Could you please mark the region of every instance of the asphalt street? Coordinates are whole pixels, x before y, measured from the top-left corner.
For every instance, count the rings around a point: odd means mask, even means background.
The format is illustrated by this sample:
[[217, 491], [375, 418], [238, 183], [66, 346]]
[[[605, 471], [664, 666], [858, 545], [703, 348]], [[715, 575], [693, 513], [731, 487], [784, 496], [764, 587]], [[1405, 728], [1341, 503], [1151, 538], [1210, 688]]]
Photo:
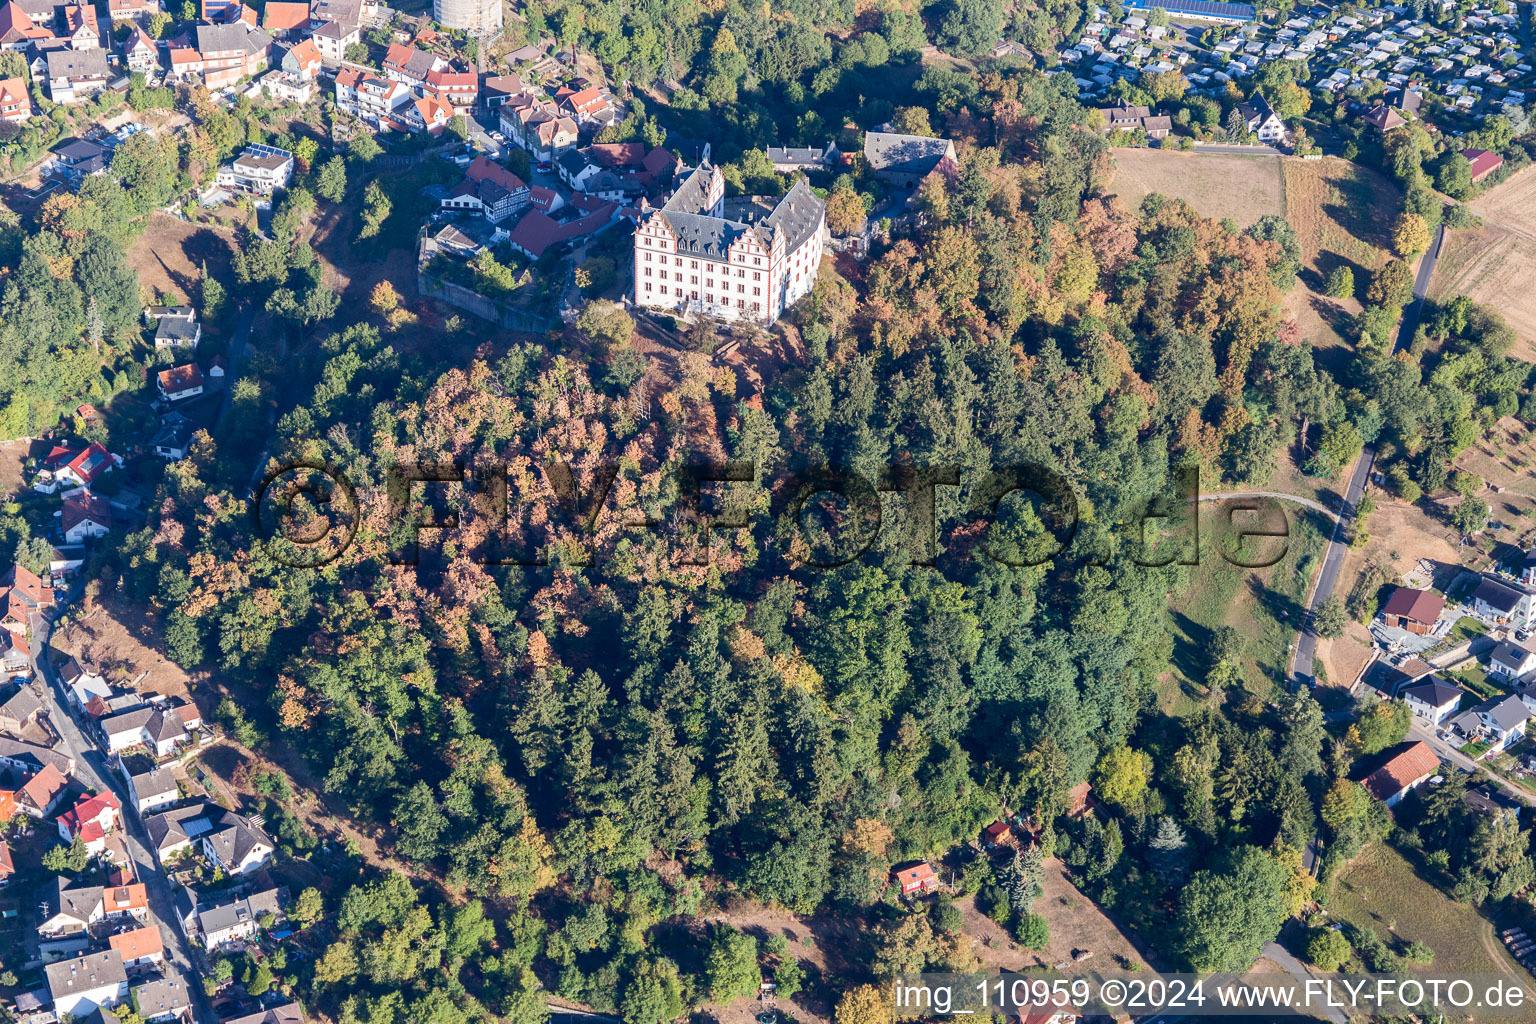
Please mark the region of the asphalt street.
[[[1317, 637], [1313, 625], [1316, 610], [1334, 593], [1346, 548], [1347, 525], [1355, 518], [1357, 504], [1370, 477], [1374, 465], [1375, 445], [1365, 446], [1350, 476], [1340, 513], [1333, 530], [1325, 557], [1311, 596], [1292, 662], [1291, 677], [1300, 683], [1314, 683], [1314, 662]], [[1444, 239], [1444, 228], [1442, 224], [1428, 252], [1421, 259], [1413, 290], [1413, 299], [1405, 309], [1394, 345], [1394, 352], [1411, 342], [1417, 328], [1427, 292]]]
[[31, 621], [35, 672], [42, 681], [50, 718], [60, 735], [62, 752], [75, 760], [75, 777], [98, 791], [111, 790], [123, 805], [126, 842], [138, 881], [145, 883], [150, 909], [158, 923], [166, 955], [164, 976], [184, 983], [191, 998], [195, 1024], [215, 1024], [219, 1021], [201, 987], [201, 974], [191, 958], [191, 946], [175, 908], [172, 884], [151, 854], [148, 835], [130, 803], [125, 781], [107, 766], [105, 758], [83, 732], [71, 712], [64, 688], [49, 657], [52, 624], [45, 617], [33, 614]]

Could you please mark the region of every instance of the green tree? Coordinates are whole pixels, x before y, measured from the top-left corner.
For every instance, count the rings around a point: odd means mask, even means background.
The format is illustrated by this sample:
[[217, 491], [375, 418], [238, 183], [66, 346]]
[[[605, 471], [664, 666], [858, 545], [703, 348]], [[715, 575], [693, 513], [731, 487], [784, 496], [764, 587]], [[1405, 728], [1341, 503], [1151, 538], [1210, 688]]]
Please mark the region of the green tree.
[[728, 1004], [736, 998], [754, 995], [758, 990], [760, 979], [757, 944], [754, 938], [722, 924], [713, 930], [705, 960], [705, 984], [712, 1000], [723, 1005]]
[[1096, 767], [1094, 775], [1094, 789], [1098, 796], [1125, 810], [1134, 810], [1140, 807], [1148, 782], [1152, 767], [1151, 758], [1145, 753], [1122, 745], [1107, 752]]
[[1285, 874], [1278, 861], [1252, 846], [1239, 846], [1224, 857], [1225, 863], [1218, 869], [1196, 872], [1179, 896], [1177, 925], [1180, 947], [1189, 965], [1198, 972], [1245, 970], [1260, 955], [1263, 944], [1274, 937], [1285, 918]]
[[1343, 635], [1347, 619], [1344, 607], [1337, 594], [1330, 594], [1316, 610], [1313, 620], [1313, 628], [1318, 635], [1326, 639], [1335, 639]]
[[317, 175], [315, 190], [318, 195], [332, 203], [340, 203], [345, 196], [347, 181], [345, 161], [339, 156], [334, 156], [321, 166]]
[[1329, 272], [1324, 284], [1324, 291], [1328, 296], [1336, 298], [1353, 298], [1355, 291], [1355, 281], [1353, 271], [1349, 266], [1341, 264]]
[[42, 865], [45, 870], [53, 874], [64, 874], [75, 875], [84, 870], [90, 859], [90, 854], [78, 832], [68, 845], [59, 844], [51, 847], [43, 854]]
[[365, 164], [369, 163], [382, 153], [382, 149], [371, 134], [363, 130], [356, 130], [348, 143], [348, 152], [355, 159]]
[[1306, 953], [1307, 960], [1323, 972], [1330, 973], [1340, 970], [1353, 953], [1352, 947], [1341, 931], [1325, 927], [1314, 930], [1308, 942]]
[[1478, 532], [1486, 525], [1490, 512], [1487, 502], [1475, 496], [1467, 496], [1450, 511], [1450, 521], [1463, 534], [1468, 535]]
[[1049, 944], [1049, 922], [1045, 916], [1028, 912], [1021, 917], [1015, 934], [1021, 945], [1030, 950], [1042, 950]]

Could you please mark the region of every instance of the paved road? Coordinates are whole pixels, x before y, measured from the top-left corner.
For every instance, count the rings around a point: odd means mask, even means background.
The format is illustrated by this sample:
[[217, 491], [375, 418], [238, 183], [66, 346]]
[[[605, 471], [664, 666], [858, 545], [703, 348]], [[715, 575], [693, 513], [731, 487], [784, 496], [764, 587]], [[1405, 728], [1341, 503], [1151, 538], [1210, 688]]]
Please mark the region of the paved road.
[[1271, 146], [1259, 144], [1250, 145], [1234, 144], [1217, 144], [1195, 143], [1193, 151], [1197, 153], [1260, 156], [1281, 156], [1288, 155], [1283, 151]]
[[[1317, 636], [1312, 626], [1316, 610], [1333, 594], [1346, 549], [1343, 535], [1346, 526], [1355, 516], [1357, 504], [1370, 477], [1374, 462], [1375, 448], [1374, 444], [1365, 446], [1349, 478], [1340, 515], [1336, 521], [1322, 567], [1313, 588], [1291, 666], [1291, 677], [1299, 682], [1311, 683], [1314, 679], [1314, 661]], [[1414, 286], [1412, 301], [1405, 309], [1395, 342], [1393, 351], [1410, 344], [1418, 325], [1427, 291], [1444, 238], [1444, 225], [1439, 229], [1430, 249], [1421, 260]]]
[[1437, 755], [1449, 761], [1456, 766], [1479, 777], [1485, 776], [1497, 785], [1501, 791], [1512, 798], [1532, 806], [1536, 806], [1536, 798], [1513, 784], [1491, 773], [1455, 748], [1440, 738], [1431, 730], [1423, 727], [1421, 720], [1415, 717], [1411, 725], [1410, 733], [1415, 738], [1423, 741], [1431, 747]]
[[214, 422], [214, 431], [218, 430], [232, 405], [232, 392], [243, 362], [246, 356], [247, 342], [256, 312], [254, 304], [247, 304], [240, 316], [236, 330], [229, 346], [229, 365], [226, 372], [224, 389], [219, 410]]
[[36, 613], [31, 619], [34, 672], [43, 681], [50, 719], [61, 736], [62, 751], [76, 761], [75, 776], [98, 791], [112, 790], [124, 805], [125, 839], [139, 881], [144, 882], [151, 911], [157, 920], [167, 958], [162, 968], [167, 978], [183, 982], [193, 1002], [194, 1024], [214, 1024], [218, 1019], [200, 985], [201, 972], [195, 969], [190, 955], [190, 945], [175, 907], [172, 885], [149, 852], [149, 838], [135, 812], [128, 807], [130, 795], [121, 776], [110, 770], [94, 743], [87, 739], [68, 709], [64, 689], [49, 656], [52, 623]]
[[[1304, 986], [1312, 977], [1302, 963], [1277, 942], [1273, 941], [1264, 944], [1262, 955], [1285, 969], [1298, 983]], [[1324, 1018], [1336, 1024], [1347, 1024], [1347, 1017], [1336, 1007], [1318, 1007]]]

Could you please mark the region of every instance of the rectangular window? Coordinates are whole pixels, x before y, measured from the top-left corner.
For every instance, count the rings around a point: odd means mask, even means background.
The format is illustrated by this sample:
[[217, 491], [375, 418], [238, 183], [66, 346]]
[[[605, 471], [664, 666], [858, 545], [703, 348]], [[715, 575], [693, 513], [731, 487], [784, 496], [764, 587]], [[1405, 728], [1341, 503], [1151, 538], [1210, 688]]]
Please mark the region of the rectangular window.
[[668, 288], [665, 284], [660, 287], [660, 292], [663, 296], [668, 294]]
[[757, 281], [761, 280], [761, 272], [753, 272], [753, 280]]
[[694, 261], [690, 261], [690, 269], [698, 269], [698, 265], [699, 265], [697, 260], [692, 260]]
[[753, 296], [761, 296], [761, 289], [755, 287], [753, 290]]
[[652, 259], [652, 254], [647, 251], [644, 255], [644, 260], [649, 263]]
[[699, 281], [698, 275], [691, 275], [690, 284], [697, 285]]

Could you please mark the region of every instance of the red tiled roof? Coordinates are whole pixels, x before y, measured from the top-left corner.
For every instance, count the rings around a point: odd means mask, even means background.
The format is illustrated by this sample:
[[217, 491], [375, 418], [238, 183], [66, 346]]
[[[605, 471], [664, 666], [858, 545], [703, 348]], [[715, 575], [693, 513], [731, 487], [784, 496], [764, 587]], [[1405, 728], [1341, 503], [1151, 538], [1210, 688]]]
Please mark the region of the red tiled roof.
[[897, 880], [904, 888], [936, 880], [936, 876], [932, 868], [927, 862], [923, 861], [916, 864], [900, 868], [893, 869]]
[[156, 955], [163, 955], [163, 945], [158, 927], [145, 927], [110, 936], [109, 941], [110, 948], [118, 951], [125, 963]]
[[135, 883], [120, 887], [108, 887], [103, 894], [105, 908], [109, 911], [129, 911], [147, 908], [147, 897], [146, 886], [142, 883]]
[[1389, 598], [1382, 610], [1384, 615], [1402, 616], [1418, 622], [1435, 623], [1445, 606], [1444, 598], [1429, 591], [1398, 587]]
[[84, 491], [65, 500], [61, 508], [62, 528], [66, 534], [77, 525], [89, 520], [107, 527], [111, 527], [111, 504], [108, 499], [88, 491]]
[[0, 105], [8, 105], [25, 102], [30, 105], [30, 99], [24, 80], [18, 77], [0, 80]]
[[1377, 799], [1386, 800], [1412, 785], [1434, 774], [1439, 768], [1439, 760], [1428, 744], [1420, 740], [1392, 758], [1363, 780], [1362, 784]]
[[15, 868], [11, 851], [7, 843], [0, 839], [0, 877], [7, 877], [15, 873]]
[[1471, 167], [1471, 174], [1474, 179], [1489, 173], [1502, 165], [1504, 159], [1497, 154], [1479, 149], [1470, 149], [1462, 152], [1462, 156], [1468, 160]]
[[262, 27], [270, 31], [287, 31], [308, 26], [310, 18], [309, 4], [284, 0], [269, 0], [263, 13]]
[[31, 804], [39, 808], [46, 808], [67, 785], [64, 776], [51, 763], [45, 765], [22, 786], [18, 793], [27, 797]]
[[290, 49], [289, 53], [301, 66], [321, 62], [321, 57], [312, 39], [305, 39]]
[[490, 179], [509, 191], [514, 191], [524, 187], [525, 183], [511, 171], [492, 161], [485, 154], [479, 154], [466, 171], [466, 177], [477, 182]]
[[158, 375], [159, 386], [164, 392], [176, 392], [203, 385], [204, 381], [202, 373], [195, 364], [188, 364], [161, 371]]

